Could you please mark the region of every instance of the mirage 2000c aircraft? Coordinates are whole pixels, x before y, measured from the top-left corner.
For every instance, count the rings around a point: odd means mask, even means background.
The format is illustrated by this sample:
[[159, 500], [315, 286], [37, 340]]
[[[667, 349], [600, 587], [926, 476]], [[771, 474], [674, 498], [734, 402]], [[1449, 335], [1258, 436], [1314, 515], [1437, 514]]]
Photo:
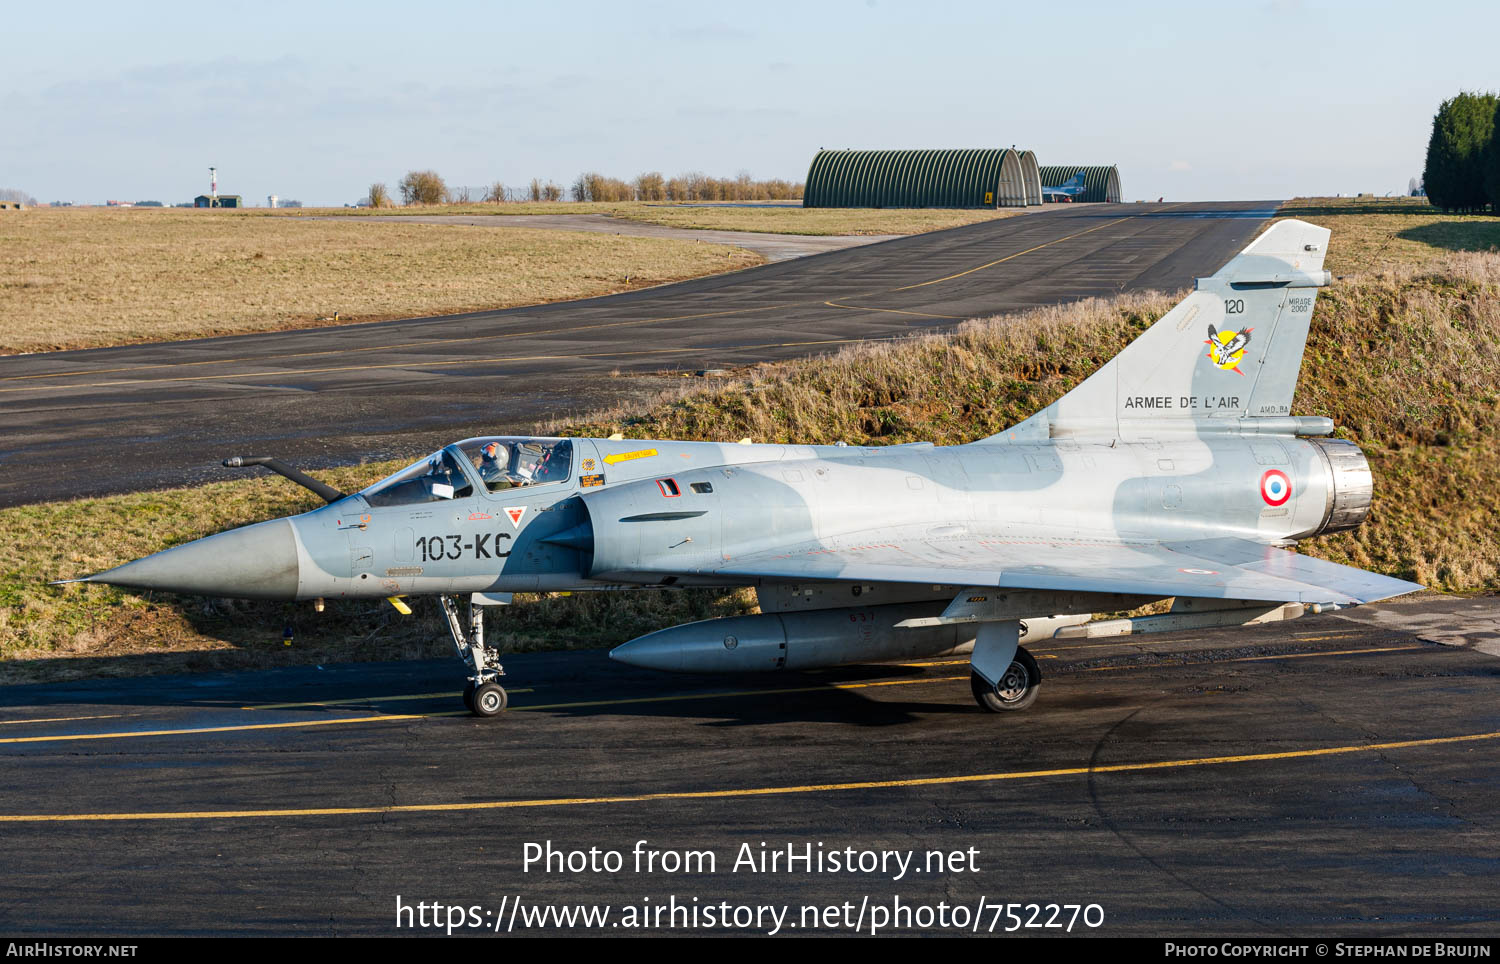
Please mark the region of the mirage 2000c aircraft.
[[[680, 625], [628, 641], [609, 654], [625, 664], [689, 672], [759, 672], [970, 652], [973, 695], [986, 711], [1019, 710], [1035, 702], [1041, 673], [1020, 640], [1246, 625], [1377, 600], [1419, 589], [1418, 585], [1288, 551], [1298, 540], [1360, 526], [1371, 501], [1371, 472], [1358, 447], [1332, 437], [1331, 419], [1290, 414], [1317, 290], [1331, 281], [1322, 266], [1330, 232], [1302, 221], [1279, 221], [1076, 389], [1007, 431], [964, 445], [818, 446], [496, 436], [462, 440], [355, 494], [345, 495], [270, 459], [232, 459], [229, 464], [266, 464], [317, 491], [330, 504], [299, 515], [229, 530], [81, 580], [198, 595], [284, 600], [371, 599], [436, 595], [468, 675], [465, 703], [479, 716], [495, 716], [507, 705], [498, 653], [484, 642], [483, 613], [519, 591], [612, 590], [670, 587], [755, 587], [761, 613]], [[1097, 621], [1089, 614], [1123, 611], [1169, 597], [1172, 609], [1160, 615]]]

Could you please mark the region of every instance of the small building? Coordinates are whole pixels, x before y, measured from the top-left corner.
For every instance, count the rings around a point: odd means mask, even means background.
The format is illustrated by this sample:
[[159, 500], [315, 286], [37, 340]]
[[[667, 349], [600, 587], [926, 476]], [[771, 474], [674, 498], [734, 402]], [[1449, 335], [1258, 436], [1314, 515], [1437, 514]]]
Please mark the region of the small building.
[[239, 208], [243, 207], [241, 196], [237, 195], [219, 195], [215, 196], [205, 195], [198, 195], [194, 200], [194, 207], [199, 208], [221, 207], [226, 208]]

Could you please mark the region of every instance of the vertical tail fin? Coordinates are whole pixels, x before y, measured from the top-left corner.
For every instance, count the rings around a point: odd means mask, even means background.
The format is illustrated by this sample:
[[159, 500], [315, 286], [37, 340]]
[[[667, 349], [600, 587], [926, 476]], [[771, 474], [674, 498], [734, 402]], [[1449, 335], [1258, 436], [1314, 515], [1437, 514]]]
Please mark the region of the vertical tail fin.
[[1331, 281], [1323, 266], [1330, 231], [1296, 219], [1276, 223], [1212, 276], [1200, 280], [1192, 293], [1078, 387], [1024, 422], [984, 441], [1009, 441], [1061, 435], [1129, 438], [1179, 432], [1200, 432], [1243, 427], [1245, 419], [1278, 419], [1251, 424], [1252, 430], [1293, 431], [1296, 423], [1289, 418], [1317, 289]]

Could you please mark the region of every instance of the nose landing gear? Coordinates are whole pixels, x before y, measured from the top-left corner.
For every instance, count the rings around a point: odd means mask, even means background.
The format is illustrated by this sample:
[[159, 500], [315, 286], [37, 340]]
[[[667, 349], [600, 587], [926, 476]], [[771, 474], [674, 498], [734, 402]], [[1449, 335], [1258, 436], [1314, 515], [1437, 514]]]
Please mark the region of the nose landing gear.
[[484, 645], [484, 607], [470, 602], [467, 626], [461, 618], [456, 600], [450, 595], [439, 595], [439, 601], [447, 621], [454, 646], [460, 660], [472, 669], [464, 693], [464, 704], [474, 715], [484, 718], [492, 718], [503, 712], [508, 706], [508, 697], [505, 690], [496, 680], [505, 674], [498, 653]]

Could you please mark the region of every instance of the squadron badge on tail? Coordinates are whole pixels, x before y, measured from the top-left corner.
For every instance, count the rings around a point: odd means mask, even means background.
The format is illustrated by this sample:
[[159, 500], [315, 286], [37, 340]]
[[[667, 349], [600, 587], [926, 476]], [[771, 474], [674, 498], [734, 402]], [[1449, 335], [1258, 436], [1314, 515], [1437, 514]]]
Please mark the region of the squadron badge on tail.
[[1242, 374], [1238, 367], [1243, 359], [1253, 328], [1246, 328], [1241, 331], [1218, 331], [1211, 322], [1208, 327], [1208, 338], [1205, 343], [1211, 348], [1207, 356], [1217, 368]]

